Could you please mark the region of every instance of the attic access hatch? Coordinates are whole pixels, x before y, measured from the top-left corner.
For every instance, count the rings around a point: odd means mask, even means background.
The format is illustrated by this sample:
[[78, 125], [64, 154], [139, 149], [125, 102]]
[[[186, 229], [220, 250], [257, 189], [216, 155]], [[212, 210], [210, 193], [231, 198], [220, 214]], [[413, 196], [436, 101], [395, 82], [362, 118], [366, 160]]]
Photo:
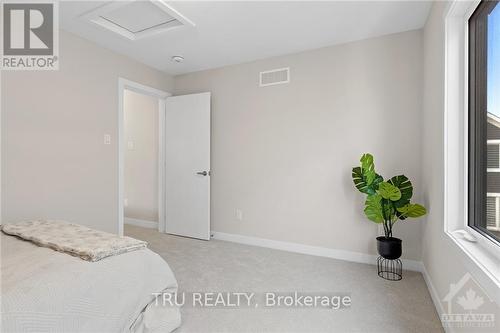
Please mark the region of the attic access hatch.
[[163, 1], [159, 0], [129, 0], [127, 1], [111, 2], [107, 3], [84, 14], [82, 18], [86, 19], [100, 26], [131, 40], [135, 40], [184, 26], [194, 26], [194, 23], [179, 13]]

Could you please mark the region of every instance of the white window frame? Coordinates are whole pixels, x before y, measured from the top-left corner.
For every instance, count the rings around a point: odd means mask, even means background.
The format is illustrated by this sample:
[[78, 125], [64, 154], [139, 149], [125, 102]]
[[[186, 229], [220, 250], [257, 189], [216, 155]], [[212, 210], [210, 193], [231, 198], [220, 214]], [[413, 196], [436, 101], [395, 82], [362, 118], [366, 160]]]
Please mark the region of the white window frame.
[[500, 246], [468, 226], [468, 101], [468, 20], [479, 4], [479, 0], [472, 1], [455, 1], [450, 3], [445, 11], [444, 17], [445, 27], [445, 49], [444, 76], [445, 80], [444, 107], [444, 232], [461, 251], [465, 266], [475, 279], [488, 293], [493, 300], [500, 304]]

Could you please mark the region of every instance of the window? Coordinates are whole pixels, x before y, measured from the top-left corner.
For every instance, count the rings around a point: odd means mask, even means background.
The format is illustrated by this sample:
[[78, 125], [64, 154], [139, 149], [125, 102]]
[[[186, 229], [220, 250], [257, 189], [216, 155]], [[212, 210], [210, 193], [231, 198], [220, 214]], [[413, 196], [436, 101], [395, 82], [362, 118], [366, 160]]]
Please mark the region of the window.
[[468, 198], [468, 225], [495, 243], [500, 244], [500, 7], [497, 1], [482, 1], [469, 19], [469, 49], [468, 116], [469, 130], [468, 145], [469, 149]]

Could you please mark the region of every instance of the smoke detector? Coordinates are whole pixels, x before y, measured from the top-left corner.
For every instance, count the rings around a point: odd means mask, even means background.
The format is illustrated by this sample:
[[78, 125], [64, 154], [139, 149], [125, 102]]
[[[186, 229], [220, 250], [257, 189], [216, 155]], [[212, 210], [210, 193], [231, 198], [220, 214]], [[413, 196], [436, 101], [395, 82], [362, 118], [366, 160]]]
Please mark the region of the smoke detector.
[[173, 62], [178, 63], [182, 63], [184, 61], [184, 57], [179, 55], [174, 55], [176, 56], [172, 56], [171, 59]]

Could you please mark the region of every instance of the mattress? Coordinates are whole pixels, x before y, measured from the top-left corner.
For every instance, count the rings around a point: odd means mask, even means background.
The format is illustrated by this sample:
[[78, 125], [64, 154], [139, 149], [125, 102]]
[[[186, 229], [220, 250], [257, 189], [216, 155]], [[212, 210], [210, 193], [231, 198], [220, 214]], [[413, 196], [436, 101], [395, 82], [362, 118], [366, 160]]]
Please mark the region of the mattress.
[[109, 257], [97, 262], [91, 262], [46, 248], [37, 246], [30, 242], [1, 233], [1, 290], [2, 332], [169, 332], [181, 325], [179, 308], [165, 306], [160, 302], [155, 302], [155, 295], [160, 292], [173, 293], [177, 292], [177, 282], [167, 263], [157, 254], [148, 249], [144, 249]]

